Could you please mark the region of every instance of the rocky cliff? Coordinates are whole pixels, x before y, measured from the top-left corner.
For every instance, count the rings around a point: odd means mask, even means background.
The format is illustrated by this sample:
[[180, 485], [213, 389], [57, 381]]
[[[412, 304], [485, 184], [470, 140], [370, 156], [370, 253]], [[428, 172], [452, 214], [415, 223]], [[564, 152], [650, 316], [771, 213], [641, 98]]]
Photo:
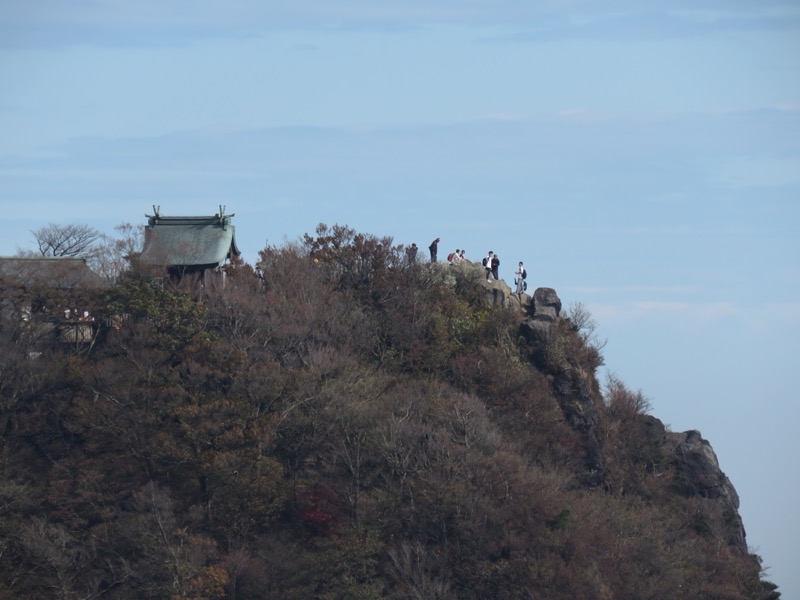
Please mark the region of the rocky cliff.
[[[629, 425], [639, 444], [648, 447], [653, 455], [659, 458], [652, 468], [664, 469], [661, 475], [671, 482], [670, 489], [686, 498], [697, 498], [699, 509], [693, 526], [701, 530], [714, 531], [723, 537], [725, 541], [743, 553], [748, 552], [744, 528], [738, 511], [739, 497], [732, 483], [721, 469], [716, 455], [708, 441], [696, 429], [680, 433], [669, 431], [660, 420], [650, 415], [640, 414]], [[565, 419], [581, 435], [586, 451], [586, 483], [593, 486], [605, 484], [604, 450], [600, 433], [604, 400], [593, 370], [581, 365], [576, 353], [564, 354], [560, 361], [558, 345], [562, 302], [553, 288], [537, 288], [531, 297], [524, 296], [518, 301], [526, 316], [521, 326], [521, 331], [536, 350], [531, 359], [540, 368], [544, 368], [552, 377], [554, 394], [558, 400]], [[505, 306], [515, 306], [507, 300], [513, 296], [509, 291], [503, 296], [503, 282], [490, 282], [486, 285], [492, 290], [492, 294], [505, 297]]]

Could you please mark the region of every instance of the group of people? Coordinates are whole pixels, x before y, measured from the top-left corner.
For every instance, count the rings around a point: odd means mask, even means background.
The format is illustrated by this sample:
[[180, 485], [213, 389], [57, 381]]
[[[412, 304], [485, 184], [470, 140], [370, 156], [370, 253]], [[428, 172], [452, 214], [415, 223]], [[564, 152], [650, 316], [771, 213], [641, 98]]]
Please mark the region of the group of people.
[[487, 255], [482, 261], [482, 264], [486, 272], [487, 281], [499, 279], [499, 268], [500, 262], [499, 255], [494, 254], [494, 252], [490, 250]]
[[456, 248], [455, 252], [450, 253], [447, 258], [448, 262], [452, 265], [458, 264], [463, 261], [468, 261], [465, 254], [466, 250]]
[[[487, 256], [483, 258], [482, 264], [486, 272], [487, 281], [493, 280], [499, 280], [499, 271], [500, 261], [499, 256], [492, 251], [489, 251]], [[519, 295], [526, 291], [527, 287], [526, 279], [527, 273], [522, 261], [520, 261], [516, 272], [514, 281], [516, 286], [515, 293]], [[447, 260], [451, 265], [455, 265], [467, 260], [465, 249], [457, 249], [448, 255]], [[437, 237], [429, 246], [431, 264], [437, 262], [440, 238]], [[418, 248], [414, 242], [407, 250], [410, 262], [415, 262]]]

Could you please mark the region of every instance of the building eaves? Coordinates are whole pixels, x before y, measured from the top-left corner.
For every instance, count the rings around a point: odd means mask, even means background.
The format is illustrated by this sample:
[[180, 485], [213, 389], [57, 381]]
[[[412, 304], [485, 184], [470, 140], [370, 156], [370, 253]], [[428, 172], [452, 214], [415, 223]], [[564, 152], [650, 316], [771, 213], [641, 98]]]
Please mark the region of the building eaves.
[[145, 230], [145, 243], [140, 259], [144, 264], [189, 267], [213, 267], [222, 265], [227, 259], [240, 255], [235, 239], [235, 228], [231, 222], [231, 215], [164, 217], [157, 213], [149, 218], [148, 225]]

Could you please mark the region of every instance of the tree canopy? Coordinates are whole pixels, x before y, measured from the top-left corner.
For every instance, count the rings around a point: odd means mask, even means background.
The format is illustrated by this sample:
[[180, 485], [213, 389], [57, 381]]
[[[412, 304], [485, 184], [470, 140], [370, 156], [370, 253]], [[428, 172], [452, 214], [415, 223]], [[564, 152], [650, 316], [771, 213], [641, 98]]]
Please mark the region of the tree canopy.
[[[562, 318], [544, 338], [522, 335], [523, 314], [487, 303], [481, 268], [408, 263], [403, 247], [343, 226], [320, 226], [313, 237], [261, 251], [257, 270], [241, 263], [229, 273], [225, 291], [198, 299], [132, 270], [114, 289], [98, 291], [93, 316], [107, 325], [92, 348], [53, 345], [32, 357], [30, 330], [51, 318], [43, 313], [23, 323], [6, 310], [0, 320], [0, 417], [4, 433], [0, 454], [0, 596], [27, 598], [354, 598], [420, 598], [775, 599], [779, 592], [761, 576], [760, 560], [732, 536], [741, 526], [738, 514], [692, 488], [666, 456], [646, 399], [615, 378], [604, 395], [595, 377], [600, 351], [576, 324]], [[597, 412], [591, 435], [568, 417], [562, 389], [580, 386], [583, 404]], [[589, 472], [602, 463], [602, 476]]]
[[91, 246], [101, 238], [101, 232], [85, 224], [72, 224], [66, 225], [50, 224], [32, 232], [36, 241], [40, 255], [57, 257], [70, 256], [79, 256], [87, 253]]

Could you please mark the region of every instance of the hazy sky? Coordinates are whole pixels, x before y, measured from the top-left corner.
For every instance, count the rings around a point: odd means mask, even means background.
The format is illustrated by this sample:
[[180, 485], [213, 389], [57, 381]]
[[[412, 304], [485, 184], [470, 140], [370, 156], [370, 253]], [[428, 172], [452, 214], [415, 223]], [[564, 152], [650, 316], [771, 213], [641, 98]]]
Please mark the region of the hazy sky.
[[800, 525], [795, 506], [800, 490], [800, 396], [795, 378], [800, 319], [800, 3], [763, 0], [693, 1], [486, 0], [323, 1], [111, 0], [0, 2], [0, 255], [34, 246], [30, 230], [52, 223], [87, 223], [109, 233], [120, 222], [143, 223], [156, 204], [164, 215], [214, 214], [221, 204], [236, 215], [237, 239], [250, 263], [265, 244], [296, 239], [322, 221], [425, 246], [441, 236], [440, 256], [458, 247], [477, 260], [491, 248], [502, 257], [501, 274], [511, 282], [516, 261], [525, 260], [531, 286], [554, 286], [565, 305], [583, 301], [598, 319], [608, 369], [652, 399], [655, 414], [675, 430], [698, 429], [710, 441], [739, 494], [748, 540], [787, 599], [800, 597], [800, 573], [795, 566]]

